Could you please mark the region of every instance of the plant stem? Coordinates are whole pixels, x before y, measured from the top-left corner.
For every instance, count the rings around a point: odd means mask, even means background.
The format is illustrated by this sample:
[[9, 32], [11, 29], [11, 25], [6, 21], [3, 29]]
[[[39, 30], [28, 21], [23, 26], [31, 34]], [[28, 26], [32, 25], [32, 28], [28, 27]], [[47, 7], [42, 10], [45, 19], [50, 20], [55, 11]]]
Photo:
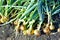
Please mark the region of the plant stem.
[[27, 8], [24, 6], [20, 6], [8, 5], [2, 5], [4, 6], [0, 6], [1, 7], [12, 7], [19, 8], [17, 7], [22, 8]]
[[5, 10], [5, 16], [8, 16], [8, 7], [6, 5]]
[[42, 0], [38, 0], [38, 8], [39, 20], [39, 27], [38, 25], [37, 30], [40, 30], [41, 26], [41, 24], [42, 24], [44, 20], [44, 18], [43, 14], [44, 16], [43, 11], [43, 5], [41, 4], [43, 4]]
[[35, 0], [31, 0], [31, 2], [28, 6], [26, 10], [27, 10], [33, 5], [34, 1]]
[[[38, 5], [38, 3], [36, 3], [36, 4], [32, 6], [29, 10], [24, 13], [20, 18], [21, 19], [28, 13]], [[20, 11], [17, 16], [15, 16], [17, 17], [13, 19], [8, 22], [5, 23], [1, 25], [0, 26], [2, 26], [10, 23], [19, 17], [21, 15], [20, 13], [19, 15]]]
[[35, 8], [38, 4], [37, 2], [36, 4], [32, 6], [29, 10], [26, 10], [22, 16], [19, 18], [21, 19], [28, 13]]
[[8, 24], [17, 19], [21, 14], [20, 13], [19, 15], [20, 11], [17, 16], [13, 19], [10, 20], [10, 21], [0, 25], [1, 26]]
[[55, 13], [56, 14], [60, 12], [60, 9], [57, 9], [53, 14], [52, 12], [52, 17]]
[[30, 16], [27, 21], [26, 24], [32, 19], [37, 9], [35, 7], [34, 12], [33, 10], [30, 14]]
[[47, 0], [45, 0], [46, 10], [48, 17], [48, 26], [50, 24], [51, 16], [50, 14], [52, 13], [49, 13], [47, 2]]

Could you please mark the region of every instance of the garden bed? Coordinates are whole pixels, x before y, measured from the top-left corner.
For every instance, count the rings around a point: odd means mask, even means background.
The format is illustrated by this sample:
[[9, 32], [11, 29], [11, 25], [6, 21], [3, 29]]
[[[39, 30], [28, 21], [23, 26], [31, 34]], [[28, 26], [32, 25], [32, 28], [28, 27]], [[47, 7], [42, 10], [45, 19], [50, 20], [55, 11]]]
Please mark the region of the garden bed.
[[0, 0], [0, 40], [60, 40], [60, 0]]

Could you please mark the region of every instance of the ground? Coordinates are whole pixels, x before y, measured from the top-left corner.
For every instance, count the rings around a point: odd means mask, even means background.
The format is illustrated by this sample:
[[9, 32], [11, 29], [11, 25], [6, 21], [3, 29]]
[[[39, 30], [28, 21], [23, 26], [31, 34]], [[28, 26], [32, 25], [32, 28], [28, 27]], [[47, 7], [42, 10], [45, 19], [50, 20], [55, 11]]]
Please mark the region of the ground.
[[53, 34], [47, 35], [46, 34], [39, 36], [41, 37], [36, 37], [35, 35], [31, 36], [25, 36], [21, 34], [23, 33], [20, 33], [15, 39], [15, 36], [13, 32], [13, 28], [14, 30], [13, 25], [11, 27], [10, 24], [8, 24], [8, 25], [0, 27], [0, 40], [60, 40], [60, 33], [57, 32]]

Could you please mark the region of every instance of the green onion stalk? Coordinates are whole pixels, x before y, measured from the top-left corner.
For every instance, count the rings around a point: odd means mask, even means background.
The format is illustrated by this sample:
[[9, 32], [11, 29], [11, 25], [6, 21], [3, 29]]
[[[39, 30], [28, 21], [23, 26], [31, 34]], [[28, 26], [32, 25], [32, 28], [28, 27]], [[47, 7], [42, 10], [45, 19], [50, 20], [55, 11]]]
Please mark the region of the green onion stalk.
[[4, 15], [3, 14], [2, 11], [3, 13], [2, 7], [1, 7], [3, 3], [3, 2], [4, 1], [0, 0], [0, 16]]
[[28, 13], [35, 8], [38, 4], [39, 3], [37, 3], [33, 5], [30, 9], [25, 11], [24, 14], [19, 18], [21, 19]]
[[[12, 18], [16, 16], [17, 14], [16, 15], [17, 10], [12, 14], [11, 15], [10, 19], [11, 18]], [[12, 9], [10, 13], [12, 13], [12, 11], [15, 9]], [[10, 14], [9, 13], [9, 15], [10, 15]]]
[[30, 13], [32, 9], [33, 10], [36, 6], [36, 4], [32, 6], [29, 10], [25, 11], [19, 19], [19, 20], [24, 19], [24, 18], [28, 12], [29, 15], [29, 11]]
[[[30, 24], [29, 22], [29, 27], [31, 25], [31, 27], [28, 29], [32, 28], [32, 25]], [[18, 20], [21, 22], [20, 20], [25, 19], [23, 18]], [[30, 19], [30, 21], [33, 15], [31, 14], [32, 15]], [[24, 14], [23, 12], [22, 16]], [[15, 28], [16, 30], [18, 29], [16, 28]], [[24, 20], [23, 21], [24, 23]], [[19, 27], [18, 26], [18, 28], [19, 28]]]
[[[51, 20], [52, 22], [52, 16], [55, 14], [59, 13], [60, 9], [60, 5], [57, 4], [59, 6], [56, 6], [56, 3], [53, 1], [53, 4], [51, 10], [49, 11], [47, 0], [45, 0], [46, 10], [48, 17], [48, 23], [49, 25]], [[49, 4], [49, 6], [50, 6], [50, 5]]]
[[[50, 25], [52, 23], [49, 23], [53, 21], [50, 19], [52, 19], [51, 16], [51, 12], [50, 12], [48, 7], [47, 0], [45, 0], [46, 10], [48, 17], [48, 25]], [[48, 27], [50, 26], [46, 26]]]
[[[45, 26], [51, 30], [54, 30], [55, 27], [53, 25], [52, 18], [52, 14], [50, 10], [49, 12], [48, 3], [47, 5], [47, 0], [45, 0], [46, 10], [48, 17], [48, 24]], [[54, 9], [54, 8], [53, 7], [53, 9]]]
[[40, 30], [41, 26], [42, 22], [43, 24], [44, 19], [43, 8], [43, 1], [42, 0], [38, 0], [38, 8], [39, 20], [39, 24], [37, 28], [37, 30]]
[[[37, 6], [37, 3], [33, 5], [30, 9], [25, 11], [24, 14], [19, 18], [21, 19], [22, 18], [28, 13], [32, 10]], [[16, 17], [8, 22], [5, 23], [1, 25], [0, 26], [5, 25], [12, 22], [13, 21], [18, 18], [19, 15], [20, 17], [20, 12]]]
[[[8, 5], [9, 9], [8, 7], [8, 11], [11, 10], [12, 7], [16, 8], [20, 8], [18, 9], [22, 8], [26, 8], [26, 7], [19, 5], [21, 6], [16, 6], [17, 3], [22, 1], [24, 0], [16, 0], [12, 5]], [[7, 3], [9, 4], [8, 0]], [[9, 0], [11, 1], [13, 0]], [[20, 2], [19, 4], [21, 4]], [[9, 14], [10, 14], [10, 13], [9, 12]]]
[[52, 16], [60, 12], [60, 5], [59, 5], [56, 7], [51, 11], [52, 15]]
[[[23, 22], [23, 25], [27, 25], [27, 26], [23, 27], [27, 29], [27, 27], [29, 27], [29, 29], [28, 29], [31, 32], [32, 31], [32, 26], [36, 19], [37, 20], [38, 17], [37, 17], [37, 14], [34, 13], [36, 12], [36, 9], [34, 11], [31, 12], [30, 17], [28, 18], [26, 23], [24, 19], [26, 19], [26, 17], [18, 21]], [[35, 19], [33, 19], [34, 17]], [[23, 33], [24, 34], [25, 32]], [[30, 22], [30, 21], [32, 21]], [[29, 23], [29, 24], [28, 24]], [[27, 24], [28, 24], [28, 25]], [[18, 28], [19, 28], [19, 27]], [[17, 29], [18, 30], [18, 29]]]
[[[7, 13], [7, 7], [3, 8], [5, 7], [2, 7], [1, 6], [3, 6], [3, 0], [0, 0], [0, 9], [1, 12], [0, 13], [1, 18], [0, 21], [2, 23], [6, 23], [4, 22], [8, 21]], [[3, 12], [5, 11], [5, 13]], [[5, 9], [6, 9], [6, 10], [5, 10]]]
[[[33, 26], [32, 26], [35, 21], [36, 20], [31, 20], [33, 21], [30, 21], [28, 26], [30, 27], [26, 30], [28, 35], [31, 35], [31, 32], [33, 28]], [[24, 33], [23, 32], [23, 34], [24, 34]]]
[[53, 0], [53, 6], [51, 12], [50, 10], [51, 16], [51, 24], [50, 29], [53, 30], [55, 29], [54, 24], [53, 26], [52, 16], [55, 14], [59, 13], [60, 9], [59, 0], [56, 7], [56, 4]]
[[38, 15], [35, 10], [34, 16], [33, 14], [30, 18], [29, 17], [30, 21], [28, 20], [27, 22], [29, 22], [29, 25], [26, 27], [29, 27], [30, 26], [30, 22], [32, 20], [31, 26], [32, 24], [33, 23], [38, 19]]
[[26, 10], [28, 10], [33, 4], [35, 0], [31, 0], [31, 1]]
[[14, 30], [16, 34], [16, 36], [15, 36], [16, 38], [19, 31], [18, 30], [20, 26], [21, 21], [22, 22], [26, 22], [23, 20], [24, 18], [20, 20], [21, 19], [19, 19], [24, 12], [25, 10], [22, 8], [20, 12], [18, 14], [16, 18], [17, 22], [17, 25], [16, 25]]
[[[30, 15], [26, 22], [25, 21], [23, 21], [23, 25], [27, 25], [32, 19], [36, 20], [38, 17], [37, 17], [37, 14], [35, 13], [37, 9], [36, 8], [34, 9], [35, 10], [30, 13]], [[23, 20], [27, 18], [23, 18]], [[29, 27], [30, 26], [30, 24], [27, 27]], [[35, 18], [35, 19], [34, 18]], [[31, 27], [32, 28], [32, 27]]]
[[28, 19], [27, 20], [25, 24], [25, 25], [28, 24], [28, 23], [32, 18], [34, 15], [37, 9], [36, 7], [34, 10], [34, 11], [31, 12]]
[[[37, 20], [38, 17], [37, 16], [38, 16], [37, 13], [35, 13], [37, 9], [37, 8], [34, 9], [35, 10], [31, 12], [29, 17], [25, 23], [25, 21], [23, 21], [23, 25], [27, 25], [27, 26], [25, 26], [26, 29], [28, 27], [30, 28], [28, 30], [30, 30], [30, 33], [32, 31], [32, 26], [34, 22], [33, 21]], [[30, 21], [32, 20], [32, 23], [30, 24]], [[25, 18], [26, 19], [26, 18]], [[29, 24], [28, 23], [29, 23]], [[28, 25], [27, 24], [28, 24]]]
[[8, 24], [19, 18], [21, 15], [22, 14], [20, 10], [17, 14], [17, 16], [9, 21], [5, 23], [0, 25], [1, 26]]
[[26, 30], [29, 30], [27, 31], [31, 33], [29, 34], [32, 34], [33, 26], [32, 27], [33, 23], [36, 23], [34, 22], [38, 19], [38, 15], [39, 14], [35, 13], [31, 20], [33, 21], [29, 22], [29, 25], [26, 27], [30, 27]]
[[[31, 33], [33, 29], [33, 25], [38, 18], [38, 14], [37, 13], [34, 13], [34, 15], [31, 16], [30, 21], [28, 20], [29, 21], [29, 24], [26, 26], [28, 29], [27, 29], [23, 31], [23, 34], [25, 35], [25, 34], [31, 35]], [[29, 27], [29, 28], [28, 28]]]
[[51, 17], [51, 13], [49, 11], [47, 3], [47, 0], [45, 0], [46, 10], [48, 17], [48, 24], [49, 26], [51, 19], [50, 21]]

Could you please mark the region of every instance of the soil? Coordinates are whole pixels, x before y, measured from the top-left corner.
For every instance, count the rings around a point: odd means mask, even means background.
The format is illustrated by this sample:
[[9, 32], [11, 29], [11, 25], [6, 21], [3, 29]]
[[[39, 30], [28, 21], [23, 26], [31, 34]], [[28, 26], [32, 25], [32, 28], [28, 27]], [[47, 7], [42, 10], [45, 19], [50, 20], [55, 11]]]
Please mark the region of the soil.
[[29, 36], [25, 36], [21, 33], [23, 32], [18, 33], [18, 36], [16, 38], [14, 32], [13, 28], [14, 30], [13, 25], [11, 27], [10, 24], [7, 25], [6, 25], [2, 27], [0, 27], [0, 40], [60, 40], [60, 33], [56, 32], [49, 35], [46, 35], [46, 34], [39, 36], [41, 37], [36, 37], [35, 35]]

